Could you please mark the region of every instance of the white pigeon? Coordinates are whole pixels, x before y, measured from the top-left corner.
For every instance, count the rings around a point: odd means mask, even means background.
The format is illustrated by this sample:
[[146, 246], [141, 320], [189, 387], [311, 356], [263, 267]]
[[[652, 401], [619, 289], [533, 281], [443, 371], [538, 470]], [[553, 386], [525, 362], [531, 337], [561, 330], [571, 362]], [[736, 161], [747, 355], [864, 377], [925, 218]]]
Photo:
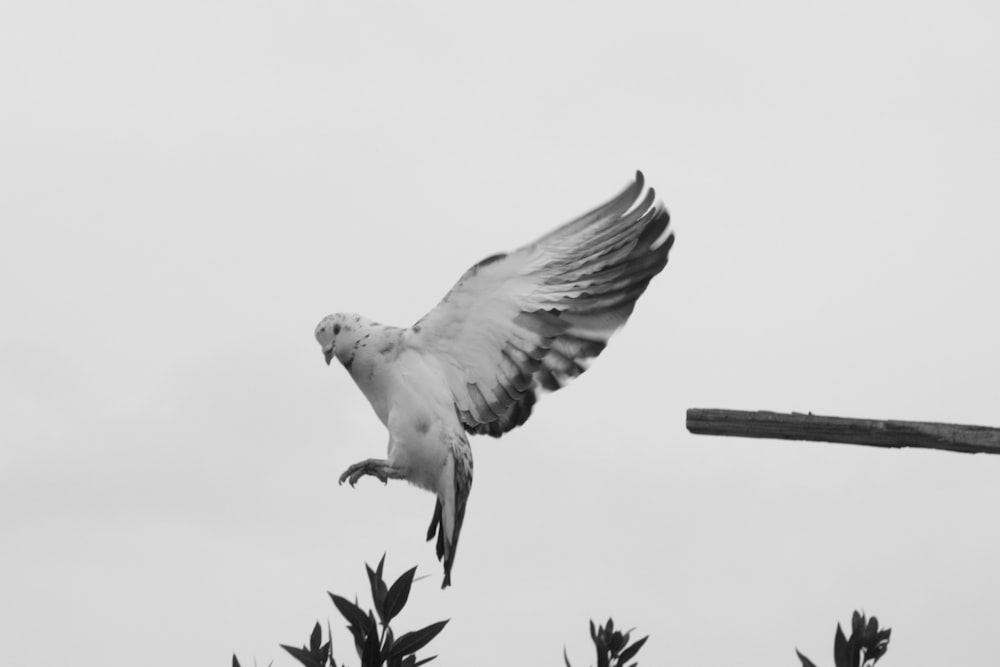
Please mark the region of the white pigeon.
[[405, 480], [436, 495], [437, 501], [427, 539], [437, 536], [436, 553], [444, 568], [443, 588], [448, 586], [472, 480], [472, 452], [465, 433], [499, 436], [527, 421], [540, 390], [555, 391], [587, 369], [585, 364], [603, 350], [611, 335], [625, 323], [651, 278], [664, 268], [675, 236], [668, 228], [669, 216], [651, 188], [641, 200], [644, 178], [638, 171], [634, 181], [615, 198], [512, 253], [492, 255], [470, 268], [435, 308], [408, 329], [379, 324], [358, 315], [340, 313], [326, 316], [314, 330], [328, 365], [334, 357], [344, 365], [389, 431], [387, 459], [368, 459], [349, 467], [339, 479], [355, 484], [362, 475]]

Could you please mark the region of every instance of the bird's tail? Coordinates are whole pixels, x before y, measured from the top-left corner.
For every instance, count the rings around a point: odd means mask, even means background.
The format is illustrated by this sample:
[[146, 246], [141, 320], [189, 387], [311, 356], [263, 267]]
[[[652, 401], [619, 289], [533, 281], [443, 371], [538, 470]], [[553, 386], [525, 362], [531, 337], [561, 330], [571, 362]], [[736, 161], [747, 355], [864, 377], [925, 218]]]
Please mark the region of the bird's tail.
[[436, 553], [444, 568], [443, 589], [451, 585], [451, 571], [464, 518], [466, 505], [472, 482], [472, 460], [471, 449], [464, 434], [460, 434], [451, 441], [451, 459], [446, 468], [443, 488], [439, 488], [434, 514], [427, 533], [428, 542], [437, 536]]
[[445, 559], [444, 556], [446, 551], [445, 544], [445, 531], [441, 525], [442, 509], [442, 503], [439, 497], [436, 501], [434, 513], [427, 534], [427, 541], [431, 541], [437, 535], [436, 552], [439, 561], [444, 559], [444, 563], [445, 575], [442, 587], [443, 589], [451, 584], [451, 576], [450, 572], [453, 559], [453, 550], [449, 553], [449, 557]]

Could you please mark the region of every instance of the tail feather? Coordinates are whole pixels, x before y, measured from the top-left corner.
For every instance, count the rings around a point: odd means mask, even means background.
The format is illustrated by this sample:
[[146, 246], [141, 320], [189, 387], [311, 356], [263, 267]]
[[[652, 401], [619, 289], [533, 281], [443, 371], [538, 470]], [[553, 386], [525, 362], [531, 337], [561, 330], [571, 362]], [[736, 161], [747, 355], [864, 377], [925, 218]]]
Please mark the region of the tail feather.
[[452, 479], [444, 481], [451, 484], [450, 494], [439, 492], [431, 522], [427, 532], [427, 542], [437, 536], [436, 549], [437, 558], [442, 562], [444, 570], [443, 589], [451, 585], [451, 573], [465, 512], [466, 504], [472, 481], [472, 462], [471, 449], [463, 433], [451, 441], [451, 465], [445, 467], [450, 469]]

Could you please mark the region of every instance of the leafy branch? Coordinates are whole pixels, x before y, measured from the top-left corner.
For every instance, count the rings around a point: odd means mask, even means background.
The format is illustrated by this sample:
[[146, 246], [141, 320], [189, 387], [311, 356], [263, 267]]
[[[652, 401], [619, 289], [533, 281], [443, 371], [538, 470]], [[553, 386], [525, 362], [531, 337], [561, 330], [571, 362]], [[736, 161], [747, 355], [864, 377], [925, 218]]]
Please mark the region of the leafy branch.
[[[863, 613], [855, 611], [852, 618], [852, 630], [850, 638], [846, 637], [839, 623], [836, 631], [834, 647], [835, 667], [872, 667], [887, 651], [891, 630], [887, 628], [880, 630], [876, 616], [867, 619]], [[800, 652], [796, 650], [803, 667], [817, 667], [814, 663]]]
[[[623, 633], [614, 629], [613, 619], [609, 618], [605, 625], [595, 628], [594, 621], [590, 621], [590, 634], [596, 650], [597, 658], [597, 667], [636, 667], [638, 663], [629, 663], [648, 639], [648, 635], [629, 644], [631, 630]], [[566, 667], [572, 667], [567, 654], [564, 647], [564, 660]]]
[[[363, 611], [356, 603], [329, 592], [334, 605], [347, 622], [362, 667], [417, 667], [433, 660], [436, 656], [418, 660], [416, 654], [440, 633], [448, 621], [437, 622], [418, 630], [395, 636], [390, 624], [406, 605], [416, 571], [415, 567], [407, 570], [388, 587], [383, 577], [384, 554], [376, 569], [366, 565], [375, 610]], [[305, 667], [346, 667], [346, 663], [337, 663], [333, 655], [329, 626], [327, 630], [328, 639], [324, 643], [321, 625], [317, 622], [312, 631], [308, 644], [299, 647], [282, 645], [284, 649]], [[234, 654], [232, 667], [242, 667]]]

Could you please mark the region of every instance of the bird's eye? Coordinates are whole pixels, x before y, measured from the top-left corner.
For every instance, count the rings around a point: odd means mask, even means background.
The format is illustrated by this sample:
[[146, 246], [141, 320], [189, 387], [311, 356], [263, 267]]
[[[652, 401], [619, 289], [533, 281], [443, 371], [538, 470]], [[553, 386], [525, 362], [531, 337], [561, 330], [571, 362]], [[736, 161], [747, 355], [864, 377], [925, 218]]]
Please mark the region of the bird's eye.
[[334, 336], [339, 334], [341, 328], [339, 324], [335, 324], [333, 328], [333, 332]]

